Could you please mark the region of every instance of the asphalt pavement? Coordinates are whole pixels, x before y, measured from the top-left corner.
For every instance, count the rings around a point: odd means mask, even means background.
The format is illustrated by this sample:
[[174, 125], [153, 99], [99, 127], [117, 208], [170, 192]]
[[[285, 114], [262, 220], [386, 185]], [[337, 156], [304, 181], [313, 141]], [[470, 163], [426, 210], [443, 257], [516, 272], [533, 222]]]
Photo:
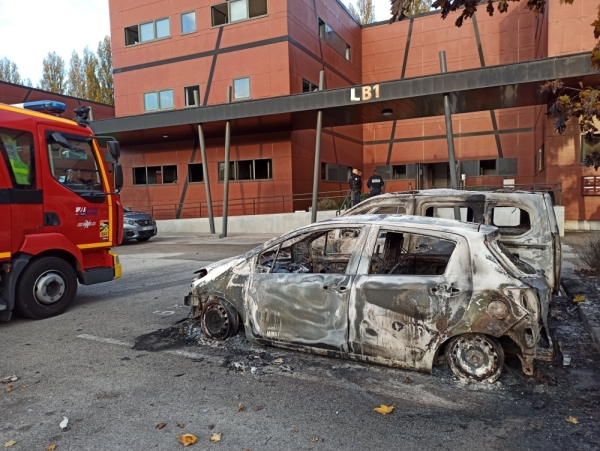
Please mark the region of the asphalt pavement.
[[[521, 449], [598, 449], [600, 438], [600, 357], [567, 298], [556, 298], [551, 312], [564, 350], [572, 358], [570, 367], [539, 364], [535, 378], [522, 375], [518, 362], [510, 362], [501, 379], [493, 385], [457, 381], [446, 366], [437, 367], [431, 375], [251, 345], [241, 335], [223, 344], [204, 340], [197, 326], [186, 319], [190, 310], [182, 304], [195, 271], [204, 264], [247, 251], [266, 240], [268, 236], [235, 236], [222, 240], [208, 236], [180, 235], [127, 244], [118, 248], [123, 266], [123, 279], [105, 284], [80, 288], [76, 302], [64, 315], [39, 322], [18, 318], [0, 326], [0, 378], [15, 375], [20, 379], [0, 386], [0, 445], [15, 440], [11, 450], [43, 450], [54, 444], [57, 450], [176, 450], [184, 448], [176, 439], [185, 432], [197, 436], [198, 442], [187, 449], [255, 450], [324, 450]], [[379, 405], [395, 406], [393, 412], [384, 416], [372, 410]], [[209, 441], [213, 433], [222, 433], [219, 444]], [[66, 431], [58, 426], [65, 416], [69, 421]], [[578, 424], [566, 420], [574, 417]]]

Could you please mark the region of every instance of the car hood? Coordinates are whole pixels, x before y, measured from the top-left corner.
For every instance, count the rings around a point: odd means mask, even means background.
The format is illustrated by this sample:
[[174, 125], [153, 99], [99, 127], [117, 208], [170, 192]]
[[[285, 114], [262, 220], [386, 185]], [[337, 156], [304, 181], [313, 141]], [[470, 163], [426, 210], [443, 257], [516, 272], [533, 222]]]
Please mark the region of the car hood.
[[152, 216], [150, 214], [139, 212], [129, 212], [124, 214], [125, 219], [136, 220], [152, 220]]
[[213, 280], [245, 261], [246, 261], [246, 254], [242, 254], [237, 256], [218, 261], [208, 265], [193, 273], [197, 275], [197, 276], [192, 283], [192, 287], [195, 288]]

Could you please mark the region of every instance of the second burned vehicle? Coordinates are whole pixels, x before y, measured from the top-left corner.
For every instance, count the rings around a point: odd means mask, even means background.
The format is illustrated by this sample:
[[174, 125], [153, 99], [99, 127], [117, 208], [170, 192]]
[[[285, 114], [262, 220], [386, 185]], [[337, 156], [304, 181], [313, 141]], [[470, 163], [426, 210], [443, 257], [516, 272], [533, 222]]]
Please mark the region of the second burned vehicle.
[[209, 338], [223, 340], [235, 335], [241, 327], [250, 341], [334, 356], [429, 372], [440, 355], [444, 355], [454, 373], [461, 377], [494, 382], [502, 372], [505, 352], [519, 355], [524, 373], [533, 374], [535, 358], [550, 357], [552, 344], [548, 335], [547, 319], [550, 294], [548, 282], [531, 267], [515, 258], [499, 241], [497, 228], [442, 219], [420, 217], [369, 215], [338, 218], [299, 229], [272, 240], [243, 255], [212, 264], [200, 270], [185, 301]]

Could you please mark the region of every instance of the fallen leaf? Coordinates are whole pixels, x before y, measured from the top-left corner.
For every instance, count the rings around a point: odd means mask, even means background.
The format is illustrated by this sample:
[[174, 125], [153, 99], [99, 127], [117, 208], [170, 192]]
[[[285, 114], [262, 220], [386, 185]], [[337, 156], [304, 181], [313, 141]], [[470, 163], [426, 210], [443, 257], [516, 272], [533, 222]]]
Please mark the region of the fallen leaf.
[[273, 363], [278, 364], [283, 364], [284, 362], [285, 361], [281, 358], [277, 358], [279, 359], [275, 359], [273, 362]]
[[179, 428], [184, 428], [185, 426], [186, 425], [182, 423], [178, 423], [177, 426]]
[[8, 385], [10, 386], [5, 387], [5, 392], [8, 393], [12, 391], [13, 387], [13, 385]]
[[566, 421], [573, 424], [579, 424], [579, 423], [578, 419], [572, 416], [568, 416], [570, 417], [565, 418]]
[[254, 409], [253, 410], [256, 412], [263, 410], [264, 407], [262, 406], [256, 406], [252, 408]]
[[164, 428], [166, 425], [166, 423], [162, 422], [156, 425], [156, 429], [160, 430]]
[[575, 297], [574, 295], [573, 302], [576, 303], [577, 303], [585, 301], [585, 295], [576, 295]]
[[10, 440], [10, 441], [4, 443], [4, 447], [7, 448], [14, 446], [14, 445], [18, 443], [14, 440]]
[[313, 437], [309, 440], [313, 443], [322, 442], [324, 441], [324, 439], [317, 437]]
[[394, 406], [393, 405], [391, 406], [381, 405], [378, 407], [374, 408], [375, 411], [383, 415], [389, 414], [394, 410]]
[[208, 424], [208, 429], [210, 430], [214, 429], [215, 425], [214, 424], [210, 424], [209, 426]]
[[191, 434], [184, 434], [177, 437], [178, 441], [183, 444], [184, 448], [197, 442], [197, 437]]
[[413, 380], [408, 377], [406, 377], [404, 381], [405, 384], [409, 384], [413, 382]]
[[21, 388], [25, 389], [29, 387], [29, 385], [23, 385]]
[[238, 408], [238, 412], [243, 412], [245, 411], [245, 407], [244, 407], [243, 403], [239, 403]]
[[294, 429], [290, 432], [295, 433], [297, 433], [300, 432], [296, 429]]
[[18, 379], [18, 377], [14, 375], [12, 376], [6, 377], [0, 380], [0, 383], [6, 384], [12, 382], [16, 382]]
[[49, 451], [54, 451], [56, 449], [56, 445], [54, 444], [50, 444], [52, 445], [47, 446], [46, 450]]
[[221, 441], [222, 437], [222, 433], [213, 433], [210, 438], [210, 441], [214, 443], [222, 442]]

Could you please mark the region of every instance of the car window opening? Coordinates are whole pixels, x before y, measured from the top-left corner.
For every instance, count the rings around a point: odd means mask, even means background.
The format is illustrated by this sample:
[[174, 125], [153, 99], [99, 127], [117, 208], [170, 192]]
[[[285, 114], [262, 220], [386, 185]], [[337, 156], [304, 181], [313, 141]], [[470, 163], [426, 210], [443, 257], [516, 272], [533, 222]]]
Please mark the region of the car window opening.
[[290, 239], [261, 253], [258, 258], [256, 273], [314, 273], [345, 274], [352, 255], [361, 233], [361, 229], [348, 229], [344, 228], [316, 232], [309, 234], [304, 234]]
[[498, 228], [502, 236], [518, 236], [528, 232], [531, 228], [531, 221], [529, 213], [525, 210], [514, 206], [498, 206], [492, 209], [492, 224]]
[[[425, 216], [430, 217], [448, 219], [454, 220], [455, 219], [453, 206], [448, 207], [448, 206], [441, 207], [439, 206], [431, 206], [426, 209]], [[474, 214], [472, 208], [457, 205], [460, 209], [460, 222], [474, 222]]]
[[429, 236], [382, 230], [379, 234], [371, 260], [369, 274], [390, 275], [443, 275], [447, 267], [456, 246], [454, 242], [447, 240]]

